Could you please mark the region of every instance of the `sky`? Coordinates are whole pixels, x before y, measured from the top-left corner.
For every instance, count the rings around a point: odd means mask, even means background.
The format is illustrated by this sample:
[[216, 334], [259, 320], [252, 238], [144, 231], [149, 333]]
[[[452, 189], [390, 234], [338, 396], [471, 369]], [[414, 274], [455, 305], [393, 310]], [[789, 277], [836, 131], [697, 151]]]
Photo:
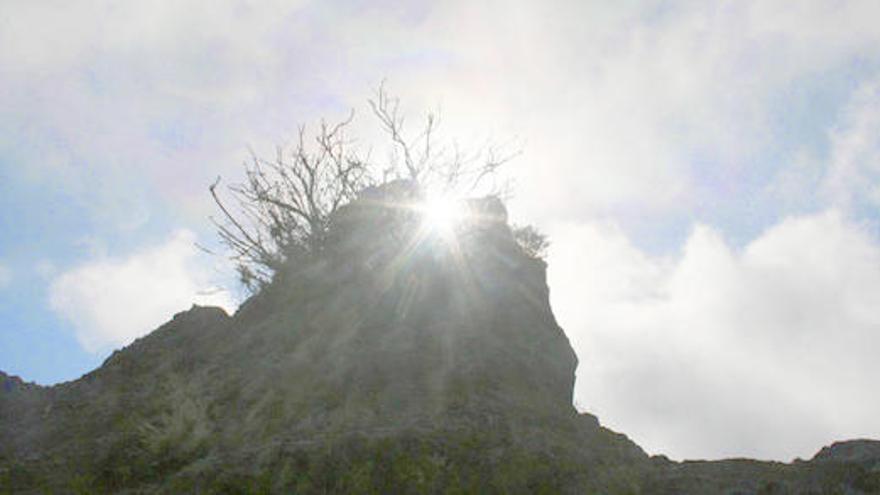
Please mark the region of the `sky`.
[[0, 0], [0, 370], [46, 385], [71, 380], [100, 365], [107, 356], [195, 303], [221, 305], [232, 312], [243, 296], [223, 258], [205, 254], [195, 246], [218, 247], [209, 217], [216, 214], [207, 187], [220, 175], [227, 183], [241, 180], [249, 148], [269, 155], [301, 126], [343, 117], [353, 108], [359, 143], [367, 147], [377, 134], [366, 103], [382, 80], [414, 119], [438, 109], [445, 136], [472, 147], [490, 140], [515, 141], [523, 152], [506, 167], [516, 186], [509, 206], [513, 220], [536, 225], [551, 238], [548, 274], [553, 309], [580, 359], [574, 398], [576, 408], [596, 414], [603, 425], [625, 433], [651, 454], [663, 453], [674, 459], [738, 457], [784, 460], [809, 457], [833, 440], [880, 436], [880, 396], [874, 392], [880, 372], [880, 214], [880, 3], [871, 0], [536, 2], [424, 2], [189, 0], [142, 2]]

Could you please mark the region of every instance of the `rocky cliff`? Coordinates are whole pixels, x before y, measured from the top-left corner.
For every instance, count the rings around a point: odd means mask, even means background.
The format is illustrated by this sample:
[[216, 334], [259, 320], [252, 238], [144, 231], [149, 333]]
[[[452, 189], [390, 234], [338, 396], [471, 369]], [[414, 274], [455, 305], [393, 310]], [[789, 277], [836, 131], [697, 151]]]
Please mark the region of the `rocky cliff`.
[[788, 465], [743, 460], [677, 464], [660, 457], [651, 458], [624, 436], [601, 427], [594, 416], [577, 413], [571, 405], [577, 359], [550, 309], [543, 261], [531, 257], [515, 242], [501, 204], [491, 200], [469, 202], [469, 215], [452, 236], [434, 231], [397, 198], [367, 194], [335, 216], [326, 250], [292, 264], [232, 316], [217, 308], [194, 307], [107, 359], [103, 366], [75, 381], [43, 388], [0, 373], [0, 493], [533, 493], [877, 493], [880, 489], [880, 455], [877, 442], [846, 443], [827, 448], [810, 461]]

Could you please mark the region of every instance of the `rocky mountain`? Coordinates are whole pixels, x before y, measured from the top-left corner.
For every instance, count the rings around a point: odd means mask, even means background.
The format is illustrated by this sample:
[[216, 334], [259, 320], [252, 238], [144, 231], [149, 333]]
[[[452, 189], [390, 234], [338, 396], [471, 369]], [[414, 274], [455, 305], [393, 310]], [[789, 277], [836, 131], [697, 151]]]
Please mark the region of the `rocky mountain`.
[[550, 308], [544, 262], [529, 255], [514, 239], [502, 204], [492, 198], [467, 202], [469, 215], [452, 236], [430, 229], [419, 216], [387, 191], [364, 196], [335, 215], [326, 250], [292, 264], [231, 316], [219, 308], [194, 307], [108, 358], [101, 367], [74, 381], [43, 388], [0, 373], [0, 493], [618, 493], [622, 494], [753, 493], [880, 493], [880, 441], [843, 442], [824, 449], [809, 461], [786, 464], [739, 460], [675, 463], [663, 457], [650, 457], [628, 438], [602, 427], [593, 415], [576, 413], [571, 400], [577, 359]]

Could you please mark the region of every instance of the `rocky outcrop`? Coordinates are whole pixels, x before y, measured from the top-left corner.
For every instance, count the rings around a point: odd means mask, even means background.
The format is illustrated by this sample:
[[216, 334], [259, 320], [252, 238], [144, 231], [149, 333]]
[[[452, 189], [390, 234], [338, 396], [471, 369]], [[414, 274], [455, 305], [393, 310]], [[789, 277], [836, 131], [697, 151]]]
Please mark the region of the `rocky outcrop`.
[[763, 462], [746, 459], [736, 459], [717, 461], [688, 461], [681, 463], [664, 462], [647, 480], [643, 493], [663, 495], [684, 494], [813, 494], [875, 494], [880, 492], [880, 441], [859, 440], [839, 443], [823, 448], [811, 461], [796, 461], [790, 464], [775, 462]]
[[11, 394], [39, 388], [39, 386], [35, 384], [26, 382], [19, 377], [14, 375], [8, 375], [0, 370], [0, 394]]
[[830, 446], [822, 448], [814, 457], [811, 461], [818, 462], [852, 462], [862, 464], [870, 468], [880, 468], [880, 441], [862, 439], [835, 443]]
[[577, 358], [550, 310], [544, 262], [525, 253], [513, 239], [502, 203], [495, 200], [470, 201], [466, 206], [472, 213], [452, 237], [426, 227], [406, 183], [369, 192], [334, 216], [326, 251], [279, 271], [274, 282], [230, 316], [218, 308], [194, 307], [108, 358], [100, 368], [72, 382], [44, 388], [0, 374], [0, 492], [29, 493], [539, 493], [802, 493], [799, 488], [819, 486], [849, 468], [835, 483], [852, 493], [867, 493], [877, 469], [875, 443], [831, 447], [807, 463], [791, 465], [745, 461], [674, 463], [662, 458], [650, 458], [625, 436], [603, 428], [594, 416], [577, 413], [571, 404]]

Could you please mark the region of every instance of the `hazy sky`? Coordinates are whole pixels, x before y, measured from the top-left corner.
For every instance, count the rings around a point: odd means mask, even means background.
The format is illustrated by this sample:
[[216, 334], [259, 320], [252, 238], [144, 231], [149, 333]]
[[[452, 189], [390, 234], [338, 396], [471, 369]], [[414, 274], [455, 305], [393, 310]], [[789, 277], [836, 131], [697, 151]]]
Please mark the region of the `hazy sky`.
[[383, 78], [413, 114], [439, 107], [445, 131], [465, 144], [517, 138], [525, 152], [509, 167], [519, 186], [511, 207], [513, 219], [536, 224], [552, 237], [549, 276], [554, 309], [580, 358], [575, 404], [653, 452], [676, 458], [747, 456], [785, 460], [809, 456], [836, 438], [879, 437], [880, 319], [880, 3], [847, 1], [437, 2], [180, 1], [152, 2], [0, 0], [0, 369], [44, 384], [73, 379], [101, 363], [112, 350], [145, 333], [196, 301], [235, 307], [236, 295], [215, 289], [229, 286], [229, 267], [195, 249], [193, 244], [217, 245], [207, 218], [213, 211], [207, 187], [218, 175], [237, 180], [249, 146], [267, 152], [292, 136], [298, 126], [357, 110], [364, 143], [373, 137], [365, 101]]

